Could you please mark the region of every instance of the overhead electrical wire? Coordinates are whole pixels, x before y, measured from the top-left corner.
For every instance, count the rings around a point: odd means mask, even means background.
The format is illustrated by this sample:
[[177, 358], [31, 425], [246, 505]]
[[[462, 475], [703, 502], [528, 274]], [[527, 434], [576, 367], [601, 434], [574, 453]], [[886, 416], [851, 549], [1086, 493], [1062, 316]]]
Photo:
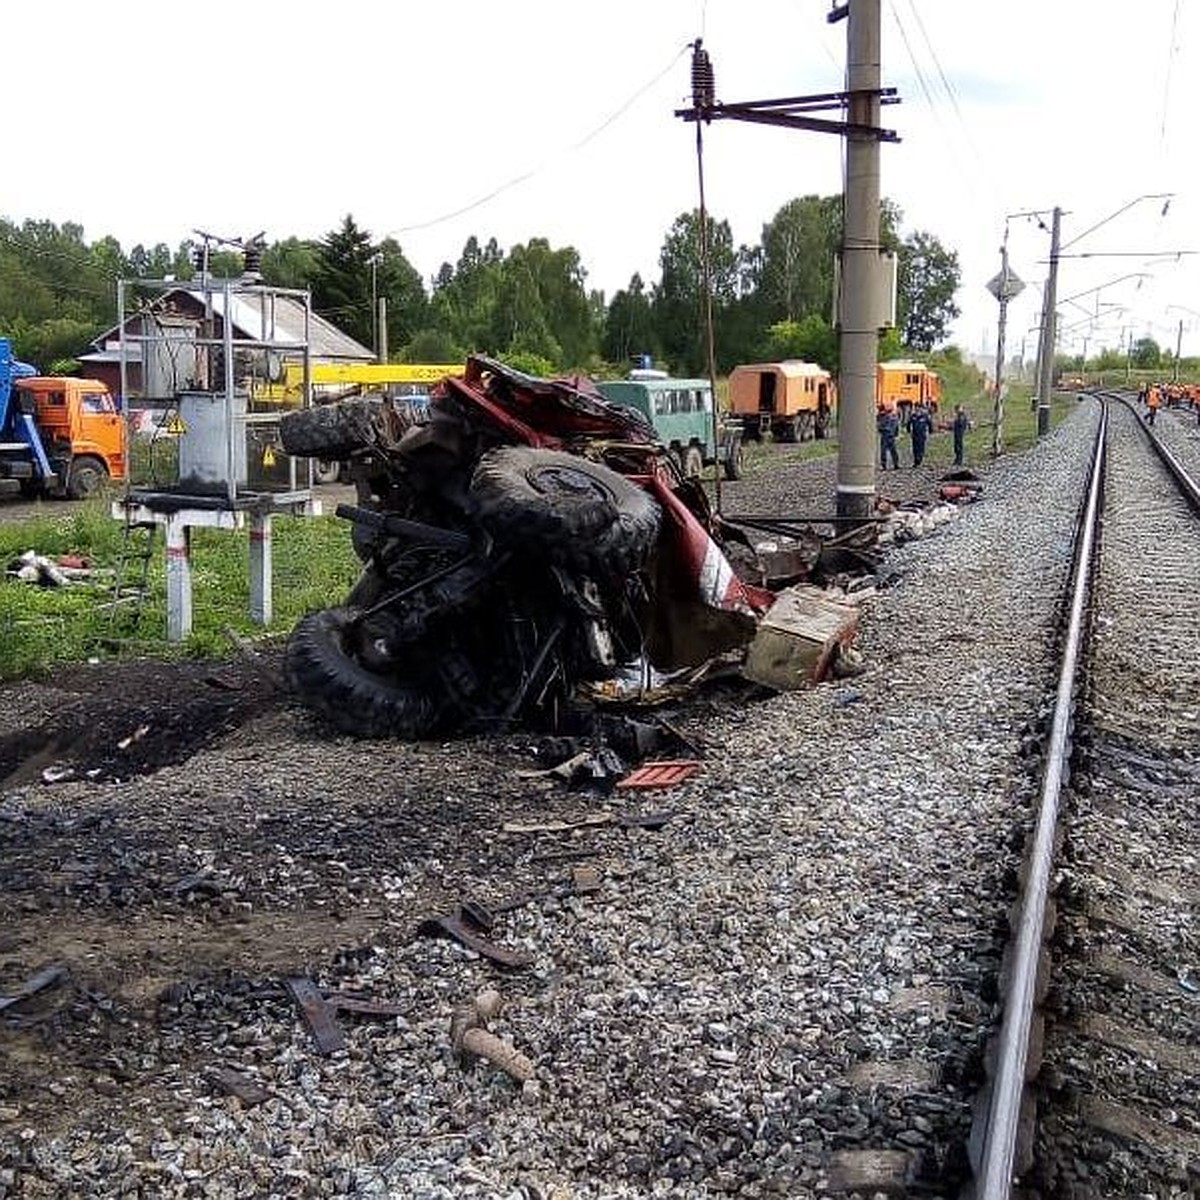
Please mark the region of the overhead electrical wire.
[[393, 236], [427, 229], [447, 222], [481, 207], [501, 195], [538, 175], [558, 161], [580, 150], [605, 131], [630, 109], [642, 96], [660, 82], [675, 66], [683, 55], [691, 50], [693, 44], [686, 41], [665, 67], [628, 97], [614, 112], [582, 138], [560, 152], [527, 171], [512, 178], [472, 201], [455, 209], [424, 221], [399, 227], [384, 236]]
[[956, 170], [971, 192], [978, 198], [983, 198], [975, 172], [969, 169], [960, 154], [958, 144], [942, 115], [942, 106], [935, 100], [934, 93], [919, 60], [895, 0], [889, 0], [888, 7], [927, 105], [944, 140], [950, 147]]
[[1178, 48], [1176, 43], [1180, 5], [1180, 0], [1175, 0], [1172, 16], [1168, 46], [1166, 68], [1164, 72], [1164, 79], [1160, 125], [1160, 151], [1165, 153], [1167, 137], [1168, 116], [1174, 58]]

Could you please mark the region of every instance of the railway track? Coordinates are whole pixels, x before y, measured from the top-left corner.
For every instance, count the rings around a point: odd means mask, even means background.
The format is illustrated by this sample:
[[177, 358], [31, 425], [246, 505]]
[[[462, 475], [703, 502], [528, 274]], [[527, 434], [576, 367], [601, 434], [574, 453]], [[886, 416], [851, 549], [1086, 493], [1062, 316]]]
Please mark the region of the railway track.
[[[1200, 771], [1200, 646], [1195, 599], [1200, 592], [1200, 497], [1195, 486], [1197, 447], [1178, 455], [1153, 444], [1129, 398], [1109, 393], [1097, 397], [1105, 407], [1088, 496], [1077, 531], [1077, 553], [1055, 710], [1049, 727], [1036, 830], [1028, 842], [1013, 942], [1007, 957], [1004, 1017], [973, 1138], [974, 1195], [984, 1200], [1017, 1194], [1069, 1198], [1190, 1197], [1200, 1189], [1200, 847], [1196, 834]], [[1168, 415], [1159, 431], [1179, 449], [1181, 424]]]

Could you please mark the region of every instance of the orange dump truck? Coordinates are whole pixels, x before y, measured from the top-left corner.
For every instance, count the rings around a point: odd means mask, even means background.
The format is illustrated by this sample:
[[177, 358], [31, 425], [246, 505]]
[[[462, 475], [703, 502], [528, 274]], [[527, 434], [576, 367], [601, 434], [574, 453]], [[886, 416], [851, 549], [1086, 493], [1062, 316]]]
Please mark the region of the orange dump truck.
[[759, 440], [768, 429], [777, 441], [795, 442], [826, 437], [836, 414], [837, 404], [836, 388], [829, 372], [817, 364], [798, 360], [786, 360], [777, 362], [739, 365], [729, 375], [729, 408], [732, 415], [741, 422], [744, 440]]
[[108, 479], [125, 479], [127, 468], [127, 435], [124, 421], [105, 385], [94, 380], [66, 377], [38, 376], [33, 368], [12, 357], [9, 340], [0, 338], [0, 492], [84, 498], [96, 492]]
[[920, 361], [893, 360], [877, 363], [876, 410], [896, 410], [902, 412], [919, 403], [924, 404], [933, 412], [937, 412], [941, 401], [941, 382], [937, 373]]

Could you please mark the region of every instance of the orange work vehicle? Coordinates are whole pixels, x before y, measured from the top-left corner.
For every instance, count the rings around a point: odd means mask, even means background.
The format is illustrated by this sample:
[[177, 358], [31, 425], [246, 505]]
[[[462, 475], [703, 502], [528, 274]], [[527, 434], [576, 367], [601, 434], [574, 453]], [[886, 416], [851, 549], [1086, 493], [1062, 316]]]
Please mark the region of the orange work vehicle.
[[66, 496], [77, 499], [93, 495], [109, 479], [125, 479], [127, 471], [127, 435], [125, 423], [104, 383], [88, 379], [37, 375], [31, 367], [12, 358], [7, 339], [0, 339], [0, 492], [18, 492], [28, 495]]
[[941, 402], [941, 378], [925, 364], [917, 361], [901, 360], [892, 360], [877, 363], [876, 411], [897, 410], [903, 417], [915, 404], [924, 404], [933, 413], [937, 412]]
[[785, 360], [777, 362], [739, 365], [729, 375], [729, 408], [733, 417], [741, 422], [744, 440], [759, 440], [768, 429], [777, 441], [796, 442], [826, 437], [837, 409], [837, 392], [830, 373], [817, 364], [798, 360]]

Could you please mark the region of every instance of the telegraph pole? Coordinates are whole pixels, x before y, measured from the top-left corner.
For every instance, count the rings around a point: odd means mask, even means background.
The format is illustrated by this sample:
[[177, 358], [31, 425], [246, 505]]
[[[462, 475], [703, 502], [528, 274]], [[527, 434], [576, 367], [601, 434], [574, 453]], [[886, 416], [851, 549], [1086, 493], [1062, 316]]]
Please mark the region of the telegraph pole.
[[[837, 515], [864, 519], [872, 516], [876, 474], [875, 391], [878, 336], [881, 318], [879, 236], [880, 152], [878, 135], [848, 130], [844, 193], [844, 222], [841, 281], [841, 326], [839, 352], [841, 401], [837, 485]], [[881, 46], [881, 0], [849, 0], [847, 52], [848, 124], [877, 130], [880, 118]]]
[[1037, 433], [1040, 438], [1050, 432], [1050, 399], [1053, 380], [1054, 352], [1056, 333], [1056, 290], [1060, 243], [1061, 209], [1056, 206], [1053, 210], [1048, 278], [1046, 282], [1043, 321], [1039, 362], [1040, 368], [1039, 393], [1037, 415]]

